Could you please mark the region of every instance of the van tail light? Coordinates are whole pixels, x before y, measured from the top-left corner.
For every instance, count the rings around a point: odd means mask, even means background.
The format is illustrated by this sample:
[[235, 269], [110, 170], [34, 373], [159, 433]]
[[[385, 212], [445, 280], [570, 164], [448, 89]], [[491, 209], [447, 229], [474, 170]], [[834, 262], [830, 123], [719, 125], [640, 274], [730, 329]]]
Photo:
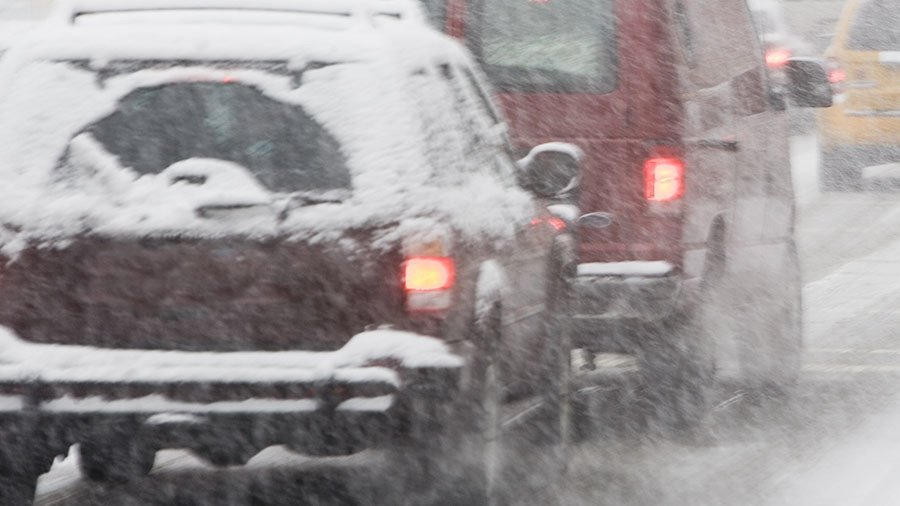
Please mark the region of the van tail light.
[[792, 52], [788, 49], [779, 47], [771, 47], [767, 49], [765, 56], [766, 63], [770, 69], [781, 69], [785, 67], [792, 56]]
[[451, 292], [456, 280], [456, 274], [455, 263], [451, 257], [440, 257], [415, 256], [406, 259], [403, 264], [403, 284], [406, 295], [406, 303], [408, 311], [419, 312], [426, 312], [443, 311], [449, 308], [451, 300]]
[[655, 157], [647, 160], [644, 165], [645, 198], [650, 201], [659, 202], [667, 202], [680, 199], [684, 194], [685, 187], [684, 180], [685, 167], [682, 159], [671, 157]]

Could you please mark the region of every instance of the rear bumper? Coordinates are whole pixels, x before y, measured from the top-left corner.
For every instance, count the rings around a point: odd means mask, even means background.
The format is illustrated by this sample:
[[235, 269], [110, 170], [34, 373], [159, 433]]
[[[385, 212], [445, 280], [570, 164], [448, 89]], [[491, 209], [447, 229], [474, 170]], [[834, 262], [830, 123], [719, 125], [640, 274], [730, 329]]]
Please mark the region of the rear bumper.
[[438, 339], [392, 330], [378, 330], [358, 335], [336, 352], [257, 352], [211, 353], [116, 350], [26, 343], [5, 329], [0, 331], [0, 420], [17, 430], [40, 426], [43, 433], [55, 434], [58, 440], [48, 444], [58, 449], [90, 437], [101, 437], [113, 426], [124, 432], [149, 434], [163, 446], [191, 447], [211, 439], [258, 449], [275, 444], [290, 444], [321, 454], [338, 454], [364, 449], [401, 433], [418, 402], [444, 402], [455, 396], [463, 360]]
[[635, 328], [668, 318], [676, 308], [684, 285], [683, 276], [665, 262], [629, 262], [608, 264], [582, 264], [574, 281], [576, 300], [573, 305], [572, 322], [576, 345], [598, 350], [630, 353], [638, 343], [634, 340], [641, 332], [634, 332]]

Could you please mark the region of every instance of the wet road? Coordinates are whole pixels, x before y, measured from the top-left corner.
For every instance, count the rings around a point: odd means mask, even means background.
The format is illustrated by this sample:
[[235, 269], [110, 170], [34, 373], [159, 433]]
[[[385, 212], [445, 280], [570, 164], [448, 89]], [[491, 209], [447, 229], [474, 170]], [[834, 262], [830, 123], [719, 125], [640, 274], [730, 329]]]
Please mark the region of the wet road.
[[[900, 348], [900, 260], [900, 191], [817, 195], [815, 188], [815, 141], [809, 137], [794, 140], [794, 160], [801, 204], [797, 231], [805, 273], [806, 356], [802, 381], [791, 398], [782, 400], [761, 398], [732, 387], [724, 387], [717, 393], [717, 406], [696, 436], [658, 436], [643, 430], [640, 415], [628, 409], [628, 388], [593, 393], [596, 403], [594, 436], [575, 449], [567, 479], [559, 490], [544, 490], [561, 498], [564, 505], [891, 505], [900, 501]], [[160, 454], [160, 470], [131, 489], [90, 487], [79, 481], [69, 461], [44, 478], [38, 504], [247, 504], [248, 492], [263, 479], [272, 494], [301, 498], [287, 504], [342, 504], [348, 502], [360, 474], [377, 455], [364, 455], [355, 461], [312, 463], [273, 449], [255, 459], [250, 470], [213, 471], [178, 453]], [[524, 478], [516, 504], [542, 504]], [[368, 504], [382, 504], [376, 492], [367, 491]], [[305, 478], [298, 482], [292, 470], [308, 467]]]

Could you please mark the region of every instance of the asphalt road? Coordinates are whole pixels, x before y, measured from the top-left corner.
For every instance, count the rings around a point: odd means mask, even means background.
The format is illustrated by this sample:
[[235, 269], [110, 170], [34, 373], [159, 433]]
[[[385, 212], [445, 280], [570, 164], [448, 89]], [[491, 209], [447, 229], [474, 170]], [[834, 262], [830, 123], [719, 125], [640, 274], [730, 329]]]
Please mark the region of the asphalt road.
[[[797, 231], [805, 275], [806, 358], [801, 383], [789, 399], [772, 399], [750, 394], [735, 387], [724, 387], [717, 393], [715, 409], [694, 436], [673, 436], [647, 431], [641, 414], [629, 404], [631, 384], [594, 391], [594, 437], [575, 448], [567, 478], [559, 488], [550, 488], [525, 465], [513, 486], [514, 504], [547, 504], [552, 496], [565, 505], [892, 505], [900, 501], [900, 315], [900, 245], [900, 191], [817, 195], [815, 188], [815, 141], [810, 138], [795, 139], [794, 164], [801, 204]], [[254, 459], [249, 468], [215, 470], [180, 452], [161, 452], [155, 473], [131, 487], [101, 487], [80, 481], [72, 459], [61, 464], [41, 482], [38, 505], [131, 504], [250, 504], [250, 495], [261, 490], [290, 504], [387, 504], [377, 488], [364, 488], [371, 468], [377, 468], [381, 480], [390, 476], [390, 469], [378, 468], [378, 454], [322, 462], [306, 460], [275, 448]]]

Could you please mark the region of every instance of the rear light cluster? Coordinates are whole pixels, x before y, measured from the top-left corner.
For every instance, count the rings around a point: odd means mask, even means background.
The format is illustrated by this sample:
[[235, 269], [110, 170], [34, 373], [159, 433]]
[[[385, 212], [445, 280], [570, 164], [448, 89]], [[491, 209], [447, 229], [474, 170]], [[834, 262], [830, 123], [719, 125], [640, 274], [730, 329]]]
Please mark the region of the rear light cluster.
[[842, 68], [838, 62], [832, 59], [827, 61], [827, 74], [828, 80], [832, 87], [833, 92], [836, 94], [842, 93], [847, 76], [846, 70]]
[[653, 202], [668, 202], [678, 200], [684, 195], [685, 187], [685, 164], [680, 158], [672, 157], [654, 157], [647, 160], [644, 165], [644, 195], [647, 200]]
[[562, 219], [558, 217], [554, 216], [548, 216], [544, 217], [536, 217], [531, 220], [531, 227], [537, 227], [545, 225], [552, 227], [556, 231], [560, 231], [565, 230], [567, 226], [566, 222]]
[[403, 285], [406, 297], [406, 309], [411, 312], [443, 312], [450, 308], [452, 291], [456, 281], [456, 268], [454, 260], [449, 256], [414, 255], [407, 257], [402, 266], [403, 276]]
[[766, 63], [770, 69], [781, 69], [785, 67], [792, 56], [792, 52], [788, 49], [779, 47], [769, 47], [766, 51], [765, 57]]
[[404, 284], [406, 292], [445, 290], [452, 288], [455, 281], [455, 265], [452, 259], [443, 257], [414, 257], [406, 260], [404, 264]]

